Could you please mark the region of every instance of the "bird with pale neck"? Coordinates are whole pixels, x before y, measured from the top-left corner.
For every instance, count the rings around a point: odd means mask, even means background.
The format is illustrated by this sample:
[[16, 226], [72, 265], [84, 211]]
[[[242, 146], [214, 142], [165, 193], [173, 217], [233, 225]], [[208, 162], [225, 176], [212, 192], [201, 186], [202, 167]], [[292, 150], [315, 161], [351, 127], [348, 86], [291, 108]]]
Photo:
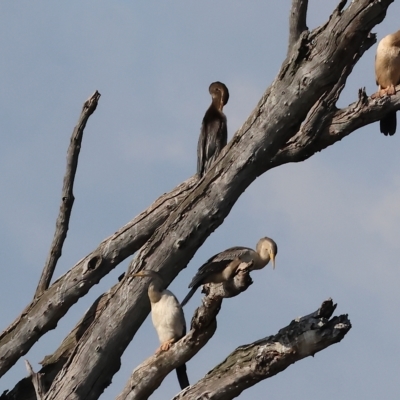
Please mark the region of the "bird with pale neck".
[[[396, 93], [396, 85], [400, 85], [400, 30], [392, 34], [385, 36], [379, 43], [377, 49], [375, 61], [375, 66], [376, 82], [379, 87], [378, 91], [373, 97], [381, 97], [385, 95], [392, 95]], [[393, 135], [396, 131], [397, 120], [395, 111], [387, 113], [380, 121], [380, 131], [385, 135]]]
[[263, 268], [271, 261], [275, 269], [275, 258], [277, 254], [277, 244], [271, 238], [265, 237], [259, 240], [256, 246], [256, 250], [246, 247], [239, 246], [230, 248], [211, 257], [206, 263], [201, 266], [189, 285], [190, 291], [181, 304], [182, 307], [187, 303], [200, 286], [207, 283], [220, 283], [231, 280], [244, 263], [249, 270], [257, 270]]
[[[151, 270], [144, 270], [132, 275], [138, 277], [150, 277], [151, 280], [148, 287], [148, 295], [151, 306], [151, 315], [152, 321], [158, 335], [161, 345], [156, 351], [156, 354], [166, 351], [176, 342], [186, 335], [186, 326], [184, 314], [179, 302], [172, 292], [166, 289], [166, 285], [160, 274]], [[177, 377], [182, 390], [189, 385], [185, 364], [176, 368]]]

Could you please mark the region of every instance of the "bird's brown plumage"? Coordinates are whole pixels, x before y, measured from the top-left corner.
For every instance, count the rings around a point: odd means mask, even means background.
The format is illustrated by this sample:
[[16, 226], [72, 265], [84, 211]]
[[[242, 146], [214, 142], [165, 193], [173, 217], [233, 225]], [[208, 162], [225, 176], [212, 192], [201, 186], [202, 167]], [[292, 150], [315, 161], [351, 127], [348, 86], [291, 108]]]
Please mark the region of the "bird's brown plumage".
[[181, 304], [183, 306], [189, 301], [199, 286], [208, 283], [219, 283], [227, 281], [233, 277], [242, 263], [251, 264], [250, 270], [261, 269], [271, 261], [275, 267], [275, 257], [277, 253], [277, 245], [272, 239], [265, 237], [259, 240], [256, 247], [256, 250], [246, 247], [239, 246], [230, 248], [213, 256], [205, 263], [201, 266], [189, 285], [190, 291]]
[[223, 148], [227, 143], [227, 122], [226, 117], [223, 112], [223, 106], [227, 104], [229, 97], [229, 92], [226, 86], [220, 82], [214, 82], [210, 85], [209, 89], [212, 99], [212, 103], [206, 112], [203, 118], [197, 149], [197, 174], [201, 178], [215, 161]]
[[[377, 96], [391, 95], [396, 93], [395, 85], [400, 84], [400, 30], [392, 34], [385, 36], [379, 43], [377, 49], [375, 61], [375, 66], [376, 82], [379, 87]], [[393, 135], [396, 130], [396, 112], [390, 112], [385, 117], [380, 120], [380, 130], [385, 135]]]

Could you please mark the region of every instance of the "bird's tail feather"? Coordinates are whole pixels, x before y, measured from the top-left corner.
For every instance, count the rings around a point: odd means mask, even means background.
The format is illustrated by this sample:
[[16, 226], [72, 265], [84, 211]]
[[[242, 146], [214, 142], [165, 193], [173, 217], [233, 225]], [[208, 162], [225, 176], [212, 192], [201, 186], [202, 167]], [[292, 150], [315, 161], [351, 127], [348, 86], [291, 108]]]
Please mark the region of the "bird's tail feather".
[[397, 120], [396, 116], [396, 112], [392, 112], [388, 114], [384, 117], [384, 118], [380, 120], [380, 131], [385, 135], [393, 135], [396, 131]]
[[180, 386], [181, 390], [182, 390], [188, 386], [190, 385], [186, 370], [187, 372], [186, 364], [184, 364], [176, 368], [176, 372], [177, 376]]
[[191, 298], [196, 291], [197, 289], [196, 285], [195, 287], [191, 288], [191, 289], [184, 299], [181, 303], [182, 308]]

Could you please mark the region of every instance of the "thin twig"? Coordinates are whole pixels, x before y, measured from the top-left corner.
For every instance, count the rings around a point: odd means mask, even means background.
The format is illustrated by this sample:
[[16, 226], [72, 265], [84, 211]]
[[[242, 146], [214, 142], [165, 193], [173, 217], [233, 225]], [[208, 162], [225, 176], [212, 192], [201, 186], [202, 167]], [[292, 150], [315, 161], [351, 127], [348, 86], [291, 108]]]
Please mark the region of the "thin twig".
[[[318, 102], [308, 116], [298, 133], [271, 160], [271, 166], [282, 165], [285, 160], [291, 160], [288, 162], [300, 162], [305, 160], [312, 156], [317, 151], [321, 151], [327, 147], [332, 145], [350, 134], [360, 128], [380, 120], [383, 111], [387, 112], [400, 110], [400, 90], [394, 95], [381, 98], [368, 97], [364, 89], [359, 89], [359, 100], [339, 110], [335, 108], [328, 110], [325, 105], [325, 98]], [[325, 113], [321, 112], [320, 107], [325, 107]], [[309, 137], [313, 137], [312, 144]]]
[[34, 372], [32, 367], [28, 360], [25, 360], [26, 367], [31, 378], [35, 391], [37, 400], [43, 400], [44, 398], [45, 393], [41, 382], [41, 375], [40, 373], [36, 373]]
[[34, 297], [37, 298], [48, 288], [58, 260], [61, 257], [63, 244], [66, 239], [72, 207], [74, 202], [73, 187], [78, 161], [84, 129], [89, 118], [96, 108], [101, 94], [97, 91], [84, 103], [78, 123], [73, 130], [67, 154], [67, 164], [66, 171], [63, 182], [62, 196], [60, 208], [56, 223], [56, 229], [48, 256], [38, 285]]

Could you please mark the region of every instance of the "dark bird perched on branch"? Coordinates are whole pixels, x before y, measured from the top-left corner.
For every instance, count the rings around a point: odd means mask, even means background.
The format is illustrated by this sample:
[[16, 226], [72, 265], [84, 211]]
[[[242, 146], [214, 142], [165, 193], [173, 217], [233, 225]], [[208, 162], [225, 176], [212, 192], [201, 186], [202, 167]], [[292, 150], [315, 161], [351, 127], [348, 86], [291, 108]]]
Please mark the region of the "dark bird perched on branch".
[[[385, 36], [379, 43], [377, 49], [375, 61], [375, 66], [376, 82], [379, 87], [377, 94], [375, 96], [381, 97], [385, 95], [392, 95], [396, 93], [395, 85], [400, 84], [400, 30], [392, 34]], [[385, 117], [380, 120], [380, 131], [385, 135], [393, 135], [396, 130], [396, 112], [390, 112]]]
[[[163, 351], [167, 351], [173, 344], [186, 335], [186, 325], [183, 311], [177, 299], [172, 292], [166, 289], [165, 283], [157, 272], [149, 270], [145, 270], [132, 275], [142, 277], [152, 277], [148, 289], [148, 294], [151, 305], [151, 315], [153, 324], [157, 332], [161, 345], [156, 351], [156, 355]], [[176, 372], [181, 389], [183, 389], [189, 385], [185, 364], [176, 368]]]
[[199, 268], [198, 272], [192, 280], [189, 286], [191, 289], [181, 304], [182, 307], [189, 301], [199, 286], [208, 283], [221, 283], [232, 279], [243, 262], [250, 270], [263, 269], [271, 260], [275, 269], [275, 259], [277, 252], [277, 245], [272, 239], [265, 237], [259, 240], [256, 246], [256, 250], [245, 247], [233, 247], [215, 255]]
[[208, 89], [212, 98], [212, 102], [205, 114], [202, 122], [201, 131], [198, 143], [197, 152], [197, 173], [200, 178], [203, 176], [215, 161], [223, 148], [227, 143], [227, 122], [226, 117], [223, 112], [223, 106], [227, 104], [229, 97], [229, 92], [226, 86], [220, 82], [213, 82]]

